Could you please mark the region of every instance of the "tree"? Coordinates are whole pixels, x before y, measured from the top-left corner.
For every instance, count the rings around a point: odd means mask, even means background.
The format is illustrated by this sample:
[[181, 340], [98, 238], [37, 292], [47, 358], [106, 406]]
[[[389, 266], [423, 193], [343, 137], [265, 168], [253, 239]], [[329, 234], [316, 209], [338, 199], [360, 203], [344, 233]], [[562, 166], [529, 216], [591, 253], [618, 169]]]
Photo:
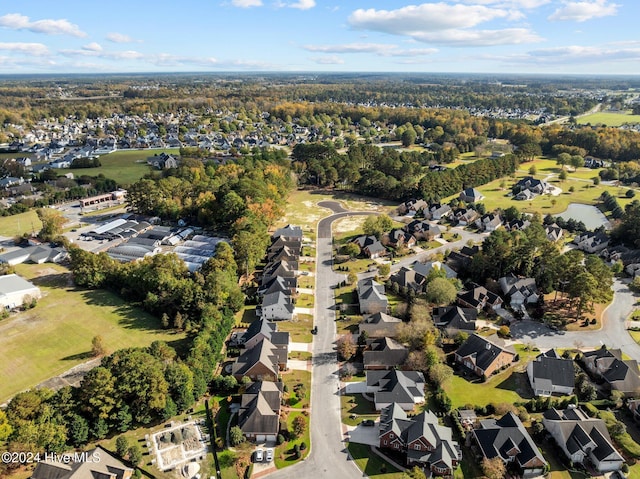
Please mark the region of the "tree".
[[60, 211], [52, 208], [41, 208], [35, 211], [42, 224], [42, 227], [39, 233], [39, 238], [45, 241], [52, 241], [61, 235], [63, 231], [62, 229], [67, 220]]
[[412, 128], [408, 128], [402, 133], [401, 138], [402, 145], [405, 147], [408, 147], [414, 144], [417, 137], [416, 131]]
[[456, 299], [457, 292], [456, 288], [449, 280], [442, 278], [436, 278], [428, 284], [426, 293], [428, 301], [437, 305], [450, 304]]
[[95, 357], [99, 357], [105, 355], [107, 352], [104, 343], [103, 338], [99, 335], [92, 338], [92, 355]]
[[233, 426], [230, 430], [229, 432], [230, 440], [232, 446], [236, 446], [244, 442], [245, 440], [242, 430], [239, 426]]
[[356, 353], [357, 347], [353, 340], [352, 334], [347, 334], [340, 337], [337, 342], [337, 349], [338, 353], [343, 360], [348, 361]]
[[497, 456], [489, 460], [486, 456], [482, 461], [481, 466], [483, 474], [485, 475], [487, 479], [503, 479], [506, 475], [506, 467], [501, 457]]
[[299, 437], [303, 435], [306, 429], [307, 425], [306, 418], [302, 415], [297, 415], [293, 421], [292, 428], [292, 432], [295, 437]]
[[438, 387], [442, 387], [453, 375], [453, 371], [452, 368], [443, 363], [439, 363], [430, 367], [428, 375], [432, 383]]
[[134, 443], [128, 448], [128, 452], [129, 460], [134, 466], [136, 466], [141, 462], [143, 454], [142, 451], [141, 447], [136, 443]]
[[578, 155], [572, 155], [570, 160], [570, 164], [574, 169], [576, 172], [578, 168], [584, 166], [584, 159], [582, 156]]
[[537, 171], [537, 169], [535, 165], [532, 165], [529, 169], [528, 171], [530, 175], [536, 175]]
[[593, 184], [594, 186], [598, 186], [600, 183], [600, 177], [598, 176], [594, 177], [593, 178]]
[[388, 276], [390, 274], [390, 270], [391, 270], [390, 264], [386, 263], [382, 264], [381, 263], [378, 267], [379, 274], [384, 277]]
[[129, 448], [129, 443], [125, 435], [120, 435], [116, 440], [116, 441], [115, 445], [117, 454], [123, 459], [126, 455]]
[[76, 414], [70, 423], [67, 428], [69, 436], [73, 445], [76, 447], [86, 444], [89, 436], [89, 425], [86, 419], [81, 416]]
[[354, 272], [349, 272], [347, 276], [347, 284], [351, 285], [356, 283], [358, 279], [357, 274]]
[[5, 410], [0, 409], [0, 442], [6, 441], [13, 431], [13, 428], [8, 420]]
[[568, 176], [567, 171], [563, 169], [562, 170], [559, 175], [559, 179], [564, 182], [565, 181], [567, 180]]
[[348, 256], [352, 259], [357, 257], [360, 253], [361, 252], [360, 248], [357, 243], [349, 242], [341, 247], [340, 250], [341, 254], [347, 255]]
[[413, 469], [409, 469], [404, 472], [402, 476], [402, 479], [426, 479], [426, 477], [425, 473], [419, 466], [415, 466]]

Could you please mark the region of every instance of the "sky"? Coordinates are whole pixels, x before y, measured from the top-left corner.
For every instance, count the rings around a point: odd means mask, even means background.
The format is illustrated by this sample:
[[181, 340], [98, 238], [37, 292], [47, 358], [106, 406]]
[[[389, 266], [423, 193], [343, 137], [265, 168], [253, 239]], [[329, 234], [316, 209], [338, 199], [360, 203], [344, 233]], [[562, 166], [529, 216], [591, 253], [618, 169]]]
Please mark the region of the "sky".
[[0, 74], [24, 74], [164, 72], [226, 72], [230, 71], [407, 72], [581, 74], [640, 74], [640, 2], [636, 0], [450, 0], [429, 1], [375, 0], [139, 0], [95, 2], [91, 0], [24, 0], [20, 2], [0, 1]]

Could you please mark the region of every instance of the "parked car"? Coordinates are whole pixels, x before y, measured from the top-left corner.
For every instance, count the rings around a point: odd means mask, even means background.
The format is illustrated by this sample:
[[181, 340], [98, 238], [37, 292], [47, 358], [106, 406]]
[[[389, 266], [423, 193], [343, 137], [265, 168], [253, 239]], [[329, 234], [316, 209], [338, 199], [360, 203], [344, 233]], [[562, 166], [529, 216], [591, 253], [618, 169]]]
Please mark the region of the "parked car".
[[360, 422], [362, 423], [359, 423], [363, 426], [369, 427], [373, 427], [375, 425], [375, 421], [371, 419], [366, 419]]
[[256, 449], [254, 457], [255, 458], [255, 462], [262, 462], [264, 457], [264, 453], [262, 449]]
[[265, 460], [266, 462], [270, 462], [273, 460], [274, 450], [270, 448], [268, 449], [266, 449]]

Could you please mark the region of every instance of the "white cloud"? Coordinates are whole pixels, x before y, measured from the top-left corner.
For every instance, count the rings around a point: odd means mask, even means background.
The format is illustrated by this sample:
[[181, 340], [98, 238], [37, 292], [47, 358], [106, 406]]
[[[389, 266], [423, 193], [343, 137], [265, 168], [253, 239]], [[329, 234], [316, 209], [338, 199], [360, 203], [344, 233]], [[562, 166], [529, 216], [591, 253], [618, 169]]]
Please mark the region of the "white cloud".
[[41, 43], [31, 43], [9, 42], [0, 42], [0, 50], [14, 52], [36, 56], [43, 56], [49, 54], [47, 46]]
[[527, 29], [517, 28], [509, 28], [511, 29], [493, 30], [447, 30], [440, 32], [427, 32], [414, 35], [414, 39], [427, 43], [461, 47], [468, 46], [484, 46], [509, 45], [531, 43], [542, 41], [541, 37]]
[[595, 18], [616, 15], [619, 5], [612, 3], [608, 3], [608, 0], [596, 0], [594, 1], [570, 2], [565, 1], [563, 7], [557, 9], [548, 19], [552, 21], [570, 21], [583, 22]]
[[434, 48], [412, 49], [400, 49], [397, 45], [389, 44], [367, 43], [349, 43], [351, 44], [327, 45], [307, 45], [303, 47], [306, 51], [326, 53], [336, 53], [340, 54], [349, 53], [372, 53], [381, 56], [419, 56], [435, 54], [438, 50]]
[[302, 10], [307, 10], [315, 7], [317, 5], [316, 4], [315, 0], [298, 0], [297, 2], [287, 5], [291, 8], [294, 8]]
[[103, 50], [102, 46], [96, 42], [92, 42], [88, 44], [83, 46], [82, 49], [84, 50], [98, 52]]
[[134, 39], [128, 35], [115, 32], [111, 32], [106, 35], [106, 39], [114, 43], [130, 43], [134, 42]]
[[233, 6], [243, 8], [258, 7], [263, 5], [262, 0], [232, 0], [231, 3]]
[[509, 62], [532, 64], [552, 64], [557, 65], [570, 64], [599, 64], [617, 62], [636, 62], [640, 61], [640, 47], [620, 48], [615, 45], [611, 44], [606, 46], [584, 46], [574, 45], [535, 50], [530, 51], [526, 53], [516, 55], [508, 56], [502, 59]]
[[59, 53], [64, 56], [71, 57], [79, 56], [103, 58], [103, 59], [124, 60], [138, 60], [142, 59], [146, 56], [139, 52], [131, 50], [127, 51], [114, 51], [94, 50], [83, 48], [84, 49], [76, 50], [70, 49], [60, 50]]
[[0, 17], [0, 26], [14, 30], [27, 30], [36, 33], [41, 33], [51, 35], [69, 35], [77, 37], [85, 37], [88, 35], [85, 32], [81, 31], [79, 27], [65, 19], [54, 20], [50, 19], [37, 20], [32, 22], [29, 17], [20, 14], [12, 13]]
[[314, 57], [308, 58], [312, 61], [318, 64], [326, 65], [330, 65], [345, 64], [344, 60], [337, 56], [323, 56], [319, 57]]
[[506, 10], [490, 8], [480, 5], [451, 5], [442, 3], [427, 3], [419, 5], [411, 5], [394, 10], [358, 9], [351, 14], [348, 21], [354, 28], [378, 31], [392, 34], [412, 36], [417, 33], [432, 31], [440, 31], [455, 28], [468, 28], [493, 19], [506, 17], [510, 14]]
[[512, 8], [535, 9], [551, 2], [551, 0], [459, 0], [458, 3], [470, 4], [475, 5], [493, 5], [502, 8]]

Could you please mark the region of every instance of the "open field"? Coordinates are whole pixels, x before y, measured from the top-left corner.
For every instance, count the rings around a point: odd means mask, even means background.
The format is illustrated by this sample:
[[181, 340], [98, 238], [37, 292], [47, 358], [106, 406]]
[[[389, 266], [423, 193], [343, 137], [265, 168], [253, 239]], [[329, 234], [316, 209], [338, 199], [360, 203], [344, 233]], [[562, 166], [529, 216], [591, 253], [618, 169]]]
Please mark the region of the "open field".
[[590, 115], [582, 116], [577, 118], [577, 123], [582, 125], [588, 123], [592, 125], [600, 124], [613, 127], [620, 126], [626, 123], [640, 123], [640, 115], [634, 115], [629, 111], [623, 113], [613, 112], [598, 112]]
[[85, 168], [64, 170], [64, 174], [70, 172], [77, 176], [85, 175], [92, 176], [97, 176], [102, 173], [105, 177], [115, 180], [119, 185], [128, 185], [135, 182], [150, 171], [150, 167], [146, 164], [146, 159], [151, 156], [164, 152], [170, 154], [179, 154], [179, 149], [175, 148], [169, 148], [160, 150], [136, 150], [118, 151], [105, 155], [100, 156], [100, 162], [102, 166], [95, 168]]
[[158, 329], [159, 320], [139, 309], [130, 305], [112, 293], [104, 290], [82, 290], [74, 288], [69, 271], [59, 265], [20, 265], [16, 267], [17, 273], [32, 281], [42, 289], [43, 297], [34, 309], [16, 314], [0, 322], [0, 403], [18, 392], [59, 374], [76, 365], [91, 359], [91, 339], [97, 335], [101, 335], [108, 351], [114, 351], [120, 348], [145, 346], [156, 340], [161, 340], [175, 346], [184, 339], [184, 335]]
[[34, 209], [27, 212], [10, 216], [4, 216], [0, 217], [0, 236], [12, 237], [19, 236], [25, 233], [37, 232], [41, 229], [42, 225]]

